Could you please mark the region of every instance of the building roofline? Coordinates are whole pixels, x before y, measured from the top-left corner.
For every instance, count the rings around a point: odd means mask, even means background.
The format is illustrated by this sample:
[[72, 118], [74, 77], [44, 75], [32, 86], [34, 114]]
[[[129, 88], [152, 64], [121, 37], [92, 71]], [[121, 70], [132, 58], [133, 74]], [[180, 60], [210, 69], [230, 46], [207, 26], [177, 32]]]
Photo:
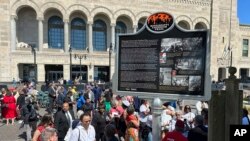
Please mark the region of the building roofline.
[[250, 24], [241, 24], [238, 26], [246, 26], [250, 27]]

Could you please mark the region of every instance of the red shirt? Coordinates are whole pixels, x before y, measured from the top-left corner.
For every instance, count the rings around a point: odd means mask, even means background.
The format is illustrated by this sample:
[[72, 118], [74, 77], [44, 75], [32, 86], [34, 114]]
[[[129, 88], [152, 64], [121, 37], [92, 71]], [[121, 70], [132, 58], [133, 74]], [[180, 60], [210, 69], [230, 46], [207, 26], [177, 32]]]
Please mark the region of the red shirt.
[[[37, 141], [41, 141], [41, 135], [43, 131], [44, 131], [46, 127], [43, 125], [41, 125], [37, 127], [37, 131], [38, 129], [41, 134], [39, 136]], [[52, 128], [54, 127], [52, 126], [47, 126]]]
[[111, 108], [110, 113], [112, 116], [112, 113], [116, 113], [120, 115], [122, 115], [122, 114], [124, 111], [122, 107], [120, 106], [115, 107], [117, 108]]
[[188, 141], [186, 137], [181, 134], [183, 133], [176, 131], [172, 131], [174, 132], [168, 132], [162, 140], [163, 141]]
[[133, 114], [131, 115], [127, 115], [126, 120], [129, 122], [133, 120], [137, 120], [137, 117]]

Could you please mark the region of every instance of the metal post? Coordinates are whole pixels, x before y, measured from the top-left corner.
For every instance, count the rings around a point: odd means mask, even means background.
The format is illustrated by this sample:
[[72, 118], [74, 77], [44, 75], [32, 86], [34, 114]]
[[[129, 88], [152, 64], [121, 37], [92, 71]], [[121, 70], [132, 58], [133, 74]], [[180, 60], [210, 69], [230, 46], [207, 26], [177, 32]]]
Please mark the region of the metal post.
[[86, 53], [85, 55], [77, 54], [75, 54], [74, 57], [75, 59], [79, 59], [80, 61], [80, 76], [82, 76], [81, 63], [81, 62], [83, 58], [86, 59], [87, 57]]
[[232, 59], [233, 55], [232, 57], [233, 54], [231, 50], [230, 61], [230, 67], [232, 67]]
[[153, 140], [156, 141], [160, 141], [161, 139], [161, 134], [160, 136], [161, 131], [160, 118], [160, 117], [162, 110], [162, 103], [161, 99], [157, 97], [158, 98], [154, 98], [153, 105], [153, 117], [154, 121], [153, 119], [152, 124], [153, 131], [152, 132], [153, 136]]

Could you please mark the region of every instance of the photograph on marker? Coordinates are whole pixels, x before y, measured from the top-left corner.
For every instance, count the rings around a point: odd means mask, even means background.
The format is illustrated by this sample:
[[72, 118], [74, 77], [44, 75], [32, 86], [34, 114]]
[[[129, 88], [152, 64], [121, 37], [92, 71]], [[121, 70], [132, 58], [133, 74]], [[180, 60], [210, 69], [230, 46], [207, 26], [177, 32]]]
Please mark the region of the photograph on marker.
[[166, 63], [166, 58], [167, 60], [166, 55], [166, 53], [161, 52], [160, 55], [160, 62], [161, 64]]
[[202, 49], [202, 44], [203, 38], [201, 37], [196, 37], [194, 38], [183, 38], [182, 43], [184, 52], [185, 51], [191, 51], [198, 50]]
[[161, 41], [161, 52], [182, 52], [183, 50], [183, 43], [181, 38], [163, 38]]
[[201, 89], [201, 76], [189, 76], [189, 91], [200, 91]]
[[160, 83], [159, 81], [160, 85], [171, 85], [171, 76], [172, 68], [160, 68], [160, 75], [159, 79]]
[[172, 77], [172, 86], [188, 86], [189, 84], [189, 77], [187, 76], [177, 75], [174, 77]]
[[200, 58], [178, 58], [180, 59], [176, 59], [175, 65], [175, 69], [178, 70], [201, 70], [202, 66], [202, 59]]

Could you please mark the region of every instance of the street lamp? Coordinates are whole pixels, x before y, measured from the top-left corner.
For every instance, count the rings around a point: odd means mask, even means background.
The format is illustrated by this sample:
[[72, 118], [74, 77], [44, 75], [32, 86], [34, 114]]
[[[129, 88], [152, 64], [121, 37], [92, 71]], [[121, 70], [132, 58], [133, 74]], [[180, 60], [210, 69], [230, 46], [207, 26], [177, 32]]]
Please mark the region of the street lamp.
[[72, 80], [72, 49], [70, 45], [69, 46], [70, 59], [70, 80]]
[[109, 52], [109, 80], [111, 83], [111, 58], [112, 52], [113, 48], [112, 50], [113, 45], [114, 44], [110, 43]]
[[82, 77], [81, 63], [81, 61], [83, 58], [86, 60], [87, 56], [86, 54], [74, 54], [74, 58], [77, 59], [79, 59], [80, 61], [80, 76]]

